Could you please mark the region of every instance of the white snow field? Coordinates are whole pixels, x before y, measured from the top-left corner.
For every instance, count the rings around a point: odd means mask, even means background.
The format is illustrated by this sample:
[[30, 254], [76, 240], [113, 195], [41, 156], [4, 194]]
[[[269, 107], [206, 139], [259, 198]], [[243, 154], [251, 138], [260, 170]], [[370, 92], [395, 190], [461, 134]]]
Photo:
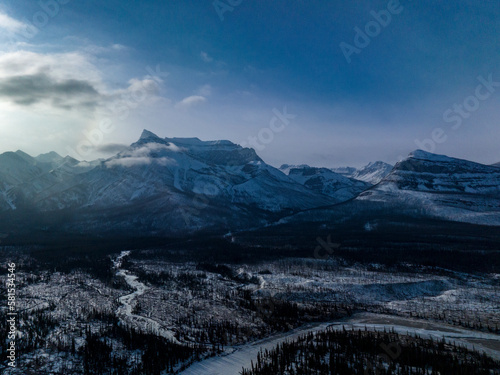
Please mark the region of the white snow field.
[[141, 282], [137, 281], [138, 277], [130, 274], [129, 272], [120, 268], [122, 259], [130, 254], [130, 251], [123, 251], [118, 258], [114, 261], [115, 267], [118, 269], [117, 276], [123, 276], [128, 285], [134, 289], [134, 292], [123, 296], [119, 298], [121, 305], [117, 310], [117, 316], [121, 319], [145, 332], [152, 332], [167, 339], [172, 342], [179, 343], [172, 332], [164, 328], [156, 321], [152, 319], [132, 313], [132, 305], [136, 299], [138, 297], [144, 294], [148, 287]]

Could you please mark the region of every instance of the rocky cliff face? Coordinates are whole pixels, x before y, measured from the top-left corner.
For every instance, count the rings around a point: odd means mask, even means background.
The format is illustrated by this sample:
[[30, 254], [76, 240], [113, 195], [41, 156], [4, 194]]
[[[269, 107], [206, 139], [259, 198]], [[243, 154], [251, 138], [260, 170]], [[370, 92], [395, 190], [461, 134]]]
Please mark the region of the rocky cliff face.
[[500, 170], [493, 166], [484, 165], [464, 160], [433, 154], [419, 150], [410, 154], [408, 158], [396, 165], [391, 173], [384, 178], [378, 185], [367, 191], [360, 194], [357, 200], [396, 202], [419, 206], [429, 214], [450, 220], [463, 221], [474, 223], [500, 225]]
[[[0, 209], [4, 211], [28, 209], [45, 212], [54, 212], [60, 210], [76, 210], [77, 220], [84, 216], [91, 228], [97, 226], [92, 222], [94, 216], [112, 217], [121, 222], [134, 222], [157, 228], [198, 229], [218, 224], [260, 222], [265, 217], [283, 212], [289, 212], [330, 204], [334, 201], [329, 197], [308, 189], [269, 165], [259, 158], [253, 149], [244, 148], [228, 141], [217, 141], [205, 142], [195, 138], [161, 138], [148, 131], [144, 131], [140, 139], [125, 150], [109, 159], [86, 163], [52, 153], [33, 158], [23, 153], [7, 153], [0, 156]], [[117, 213], [122, 212], [122, 219]]]

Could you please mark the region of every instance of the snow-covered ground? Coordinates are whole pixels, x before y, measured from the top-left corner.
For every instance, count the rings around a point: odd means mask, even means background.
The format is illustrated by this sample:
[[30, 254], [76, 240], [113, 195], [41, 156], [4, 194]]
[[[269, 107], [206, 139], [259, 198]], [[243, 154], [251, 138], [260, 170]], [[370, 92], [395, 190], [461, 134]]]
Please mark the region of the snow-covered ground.
[[[439, 271], [439, 275], [423, 267], [413, 272], [390, 272], [381, 266], [365, 267], [344, 267], [334, 262], [308, 259], [290, 259], [254, 264], [223, 265], [225, 270], [232, 270], [233, 276], [206, 270], [194, 263], [154, 260], [126, 252], [114, 256], [113, 280], [104, 282], [80, 271], [65, 273], [44, 270], [32, 276], [19, 268], [17, 301], [19, 310], [27, 313], [28, 319], [19, 325], [20, 336], [32, 339], [39, 334], [45, 345], [18, 358], [20, 363], [48, 371], [55, 371], [61, 363], [78, 368], [82, 357], [68, 355], [74, 339], [76, 352], [85, 344], [85, 330], [89, 329], [95, 333], [104, 332], [111, 326], [109, 316], [143, 332], [153, 332], [173, 342], [198, 343], [210, 350], [214, 343], [222, 343], [225, 356], [207, 359], [188, 368], [184, 374], [236, 374], [254, 358], [261, 347], [268, 348], [285, 339], [290, 339], [310, 330], [318, 330], [332, 324], [379, 329], [392, 326], [401, 333], [412, 332], [440, 339], [444, 336], [469, 347], [474, 347], [498, 358], [500, 339], [495, 333], [500, 325], [498, 274], [476, 275]], [[249, 300], [245, 295], [255, 299], [269, 298], [295, 304], [302, 309], [332, 304], [349, 306], [356, 311], [371, 312], [364, 314], [356, 314], [348, 321], [331, 321], [316, 325], [307, 325], [307, 318], [298, 323], [306, 325], [294, 331], [277, 334], [261, 311], [249, 308]], [[111, 335], [107, 340], [113, 351], [127, 358], [140, 358], [140, 354], [127, 349], [122, 342]], [[45, 332], [35, 330], [39, 314], [54, 321]], [[280, 318], [275, 311], [270, 310], [271, 318]], [[287, 323], [279, 329], [293, 329]], [[0, 282], [4, 282], [4, 275], [0, 275]]]
[[244, 345], [229, 348], [224, 355], [210, 358], [194, 364], [184, 371], [179, 373], [183, 375], [206, 375], [239, 374], [243, 368], [250, 368], [251, 360], [255, 361], [258, 353], [262, 350], [269, 350], [274, 348], [277, 344], [287, 340], [293, 340], [306, 333], [320, 331], [326, 329], [331, 323], [322, 323], [320, 324], [308, 325], [284, 334], [280, 334], [261, 340]]
[[138, 277], [131, 274], [127, 270], [120, 269], [122, 259], [130, 254], [130, 251], [123, 251], [114, 263], [117, 268], [117, 275], [123, 277], [128, 285], [135, 290], [133, 293], [127, 294], [119, 298], [121, 305], [117, 310], [117, 316], [124, 320], [125, 322], [142, 330], [148, 332], [152, 332], [167, 339], [172, 342], [179, 343], [179, 342], [175, 337], [173, 332], [164, 328], [161, 324], [154, 320], [137, 314], [132, 313], [134, 303], [137, 298], [145, 293], [148, 288], [146, 285], [138, 281]]
[[251, 361], [255, 361], [259, 352], [272, 349], [284, 341], [290, 341], [311, 332], [316, 332], [330, 327], [352, 329], [367, 329], [376, 331], [391, 330], [403, 335], [408, 334], [412, 335], [417, 334], [423, 338], [432, 338], [436, 340], [444, 339], [448, 342], [454, 342], [471, 349], [475, 349], [483, 352], [500, 361], [500, 336], [462, 329], [438, 323], [430, 323], [422, 320], [397, 318], [388, 315], [365, 313], [355, 314], [350, 318], [335, 322], [323, 323], [312, 326], [306, 326], [289, 333], [276, 335], [267, 339], [237, 347], [232, 353], [208, 359], [192, 365], [180, 374], [185, 375], [204, 375], [237, 374], [244, 368], [250, 368]]

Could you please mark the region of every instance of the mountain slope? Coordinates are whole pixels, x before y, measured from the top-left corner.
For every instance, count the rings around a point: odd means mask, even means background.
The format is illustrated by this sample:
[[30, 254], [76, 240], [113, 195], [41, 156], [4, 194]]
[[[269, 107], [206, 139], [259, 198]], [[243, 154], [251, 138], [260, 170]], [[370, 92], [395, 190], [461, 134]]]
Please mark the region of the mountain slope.
[[282, 164], [279, 168], [280, 171], [287, 175], [289, 175], [291, 169], [302, 168], [312, 168], [308, 165], [304, 164], [298, 165]]
[[[165, 192], [193, 194], [216, 200], [221, 200], [228, 204], [252, 205], [260, 209], [276, 212], [289, 209], [302, 209], [330, 203], [328, 197], [312, 193], [260, 159], [253, 149], [244, 148], [228, 141], [201, 141], [196, 138], [168, 138], [162, 139], [149, 132], [145, 131], [137, 143], [132, 144], [130, 148], [103, 162], [101, 166], [89, 173], [89, 177], [104, 174], [109, 182], [114, 180], [119, 189], [115, 188], [109, 196], [103, 194], [90, 196], [91, 204], [109, 205], [109, 201], [121, 196], [123, 201], [132, 200]], [[93, 186], [100, 186], [94, 179]]]
[[366, 182], [373, 185], [377, 184], [392, 171], [393, 167], [392, 165], [380, 161], [376, 161], [378, 162], [371, 163], [353, 173], [350, 177], [354, 178], [354, 179]]
[[335, 168], [329, 168], [334, 172], [343, 175], [347, 177], [351, 177], [356, 173], [357, 169], [353, 167], [337, 167]]
[[351, 199], [372, 185], [367, 184], [367, 183], [346, 177], [326, 168], [318, 168], [306, 166], [288, 168], [288, 176], [295, 181], [318, 193], [327, 195], [333, 198], [336, 203], [345, 201]]
[[357, 199], [361, 200], [379, 202], [392, 202], [396, 204], [414, 205], [427, 214], [451, 220], [483, 224], [500, 225], [500, 170], [494, 167], [417, 150], [409, 155], [407, 159], [397, 164], [391, 173], [384, 178], [378, 185], [361, 194]]
[[[202, 141], [196, 138], [162, 138], [145, 130], [139, 140], [118, 154], [105, 160], [82, 162], [52, 153], [32, 157], [21, 151], [0, 154], [0, 220], [3, 226], [10, 224], [10, 217], [20, 217], [19, 225], [24, 226], [24, 220], [38, 221], [39, 228], [70, 230], [82, 233], [119, 232], [162, 234], [184, 233], [203, 230], [226, 231], [259, 227], [290, 217], [295, 221], [329, 221], [328, 217], [335, 217], [341, 221], [349, 217], [361, 220], [376, 211], [378, 220], [403, 213], [423, 220], [430, 217], [480, 224], [500, 225], [500, 168], [418, 151], [413, 152], [407, 159], [399, 163], [375, 186], [334, 172], [326, 168], [285, 166], [289, 176], [268, 165], [251, 149], [241, 147], [229, 141]], [[358, 177], [373, 181], [388, 165], [381, 163], [374, 163], [359, 171]], [[51, 228], [41, 222], [50, 222]]]
[[106, 160], [88, 163], [81, 163], [68, 157], [64, 158], [52, 153], [33, 158], [12, 153], [3, 156], [5, 163], [0, 162], [6, 173], [3, 192], [4, 198], [1, 206], [2, 210], [17, 210], [21, 201], [24, 207], [47, 213], [72, 210], [76, 223], [67, 223], [80, 230], [112, 230], [121, 228], [176, 231], [202, 229], [216, 226], [228, 228], [263, 224], [285, 213], [336, 203], [334, 199], [308, 189], [267, 164], [259, 158], [253, 149], [244, 148], [228, 141], [202, 141], [196, 138], [161, 138], [148, 131], [144, 131], [139, 140], [120, 153]]
[[92, 163], [80, 162], [68, 156], [63, 158], [54, 152], [41, 155], [35, 158], [21, 151], [7, 152], [0, 155], [0, 211], [5, 210], [27, 209], [36, 207], [38, 202], [44, 197], [47, 191], [57, 186], [59, 187], [68, 186], [67, 182], [75, 175], [89, 171], [95, 166]]

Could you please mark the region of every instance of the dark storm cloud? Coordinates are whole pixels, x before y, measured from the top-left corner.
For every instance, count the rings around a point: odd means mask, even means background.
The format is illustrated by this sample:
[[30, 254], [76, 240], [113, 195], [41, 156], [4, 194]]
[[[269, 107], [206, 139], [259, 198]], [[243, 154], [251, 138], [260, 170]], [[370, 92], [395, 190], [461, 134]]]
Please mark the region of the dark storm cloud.
[[70, 79], [58, 80], [44, 73], [36, 73], [38, 74], [14, 76], [0, 79], [0, 96], [9, 100], [14, 103], [24, 106], [30, 106], [42, 102], [49, 102], [55, 107], [65, 109], [71, 109], [75, 107], [86, 108], [92, 109], [97, 105], [100, 95], [91, 83], [82, 80]]
[[97, 151], [108, 154], [115, 154], [120, 152], [128, 148], [128, 145], [116, 143], [108, 143], [96, 148]]

